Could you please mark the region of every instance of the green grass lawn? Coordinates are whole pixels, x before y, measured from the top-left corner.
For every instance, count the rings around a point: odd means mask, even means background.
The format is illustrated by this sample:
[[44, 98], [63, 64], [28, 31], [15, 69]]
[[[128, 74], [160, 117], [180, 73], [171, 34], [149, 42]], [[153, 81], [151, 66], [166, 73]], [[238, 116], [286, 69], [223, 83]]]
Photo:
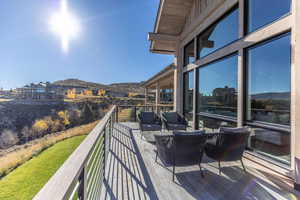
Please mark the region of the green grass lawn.
[[0, 180], [0, 200], [31, 200], [43, 186], [51, 177], [70, 155], [78, 146], [86, 136], [77, 136], [65, 140], [58, 143], [47, 149], [37, 156], [22, 165]]

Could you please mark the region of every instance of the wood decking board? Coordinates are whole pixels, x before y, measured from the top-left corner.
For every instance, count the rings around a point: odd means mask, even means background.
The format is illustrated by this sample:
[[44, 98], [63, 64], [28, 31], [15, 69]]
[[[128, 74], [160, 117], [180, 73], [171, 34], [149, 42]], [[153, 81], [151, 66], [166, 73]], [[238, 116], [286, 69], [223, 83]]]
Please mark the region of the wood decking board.
[[180, 167], [176, 168], [176, 182], [172, 182], [172, 167], [163, 165], [159, 158], [157, 164], [155, 161], [155, 145], [147, 142], [140, 138], [140, 134], [136, 123], [121, 123], [115, 125], [111, 142], [105, 173], [105, 177], [101, 192], [100, 199], [107, 200], [197, 200], [215, 200], [266, 199], [271, 199], [293, 200], [300, 199], [300, 194], [294, 190], [291, 186], [286, 184], [281, 178], [263, 169], [256, 166], [251, 162], [245, 159], [247, 173], [244, 173], [239, 162], [235, 162], [221, 163], [222, 169], [222, 175], [218, 176], [218, 164], [205, 157], [202, 166], [204, 173], [204, 178], [201, 177], [199, 167], [197, 166]]

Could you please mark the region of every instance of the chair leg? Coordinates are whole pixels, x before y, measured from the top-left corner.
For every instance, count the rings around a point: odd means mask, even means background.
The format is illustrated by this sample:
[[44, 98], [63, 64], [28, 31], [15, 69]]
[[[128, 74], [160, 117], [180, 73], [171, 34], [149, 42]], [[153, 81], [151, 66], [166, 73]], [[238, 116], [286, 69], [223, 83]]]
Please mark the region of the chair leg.
[[220, 161], [218, 161], [219, 171], [219, 175], [221, 175], [221, 168]]
[[242, 159], [242, 157], [240, 160], [243, 168], [245, 173], [246, 172], [247, 172], [243, 162]]
[[199, 164], [198, 162], [199, 166], [202, 179], [203, 177], [204, 179], [204, 174], [202, 170], [201, 164], [203, 155], [203, 150], [200, 155]]
[[175, 169], [176, 161], [175, 156], [174, 154], [173, 161], [173, 167], [172, 176], [173, 176], [172, 179], [174, 183], [175, 181]]

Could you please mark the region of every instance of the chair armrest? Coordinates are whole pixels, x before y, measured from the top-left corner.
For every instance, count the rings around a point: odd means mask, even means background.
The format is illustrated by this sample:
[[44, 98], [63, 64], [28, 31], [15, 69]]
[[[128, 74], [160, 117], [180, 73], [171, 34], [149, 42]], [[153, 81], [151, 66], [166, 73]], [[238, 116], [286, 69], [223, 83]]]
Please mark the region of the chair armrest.
[[178, 113], [179, 117], [180, 115], [180, 120], [184, 125], [188, 126], [188, 121], [184, 115]]
[[166, 127], [164, 128], [168, 129], [168, 123], [167, 119], [162, 115], [164, 114], [161, 114], [161, 118], [162, 124]]

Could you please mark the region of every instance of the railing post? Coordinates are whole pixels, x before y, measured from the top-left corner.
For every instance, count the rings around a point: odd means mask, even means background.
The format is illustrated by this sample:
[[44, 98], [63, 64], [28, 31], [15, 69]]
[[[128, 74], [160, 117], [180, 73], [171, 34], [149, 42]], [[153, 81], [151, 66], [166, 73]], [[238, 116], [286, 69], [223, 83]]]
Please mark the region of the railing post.
[[136, 113], [137, 115], [136, 110], [136, 106], [134, 106], [134, 122], [138, 121], [137, 120]]
[[103, 166], [103, 178], [105, 176], [106, 162], [107, 151], [106, 150], [106, 141], [107, 143], [106, 138], [107, 140], [106, 133], [106, 126], [103, 131], [104, 131], [103, 138], [104, 136], [103, 147], [104, 152], [104, 156], [103, 163], [104, 161]]
[[115, 117], [116, 115], [116, 120], [115, 120], [118, 124], [118, 117], [119, 107], [117, 105], [116, 109], [116, 113]]
[[82, 179], [83, 183], [83, 200], [87, 200], [87, 186], [88, 188], [87, 181], [87, 170], [86, 169], [87, 166], [86, 163], [83, 169], [83, 181]]

